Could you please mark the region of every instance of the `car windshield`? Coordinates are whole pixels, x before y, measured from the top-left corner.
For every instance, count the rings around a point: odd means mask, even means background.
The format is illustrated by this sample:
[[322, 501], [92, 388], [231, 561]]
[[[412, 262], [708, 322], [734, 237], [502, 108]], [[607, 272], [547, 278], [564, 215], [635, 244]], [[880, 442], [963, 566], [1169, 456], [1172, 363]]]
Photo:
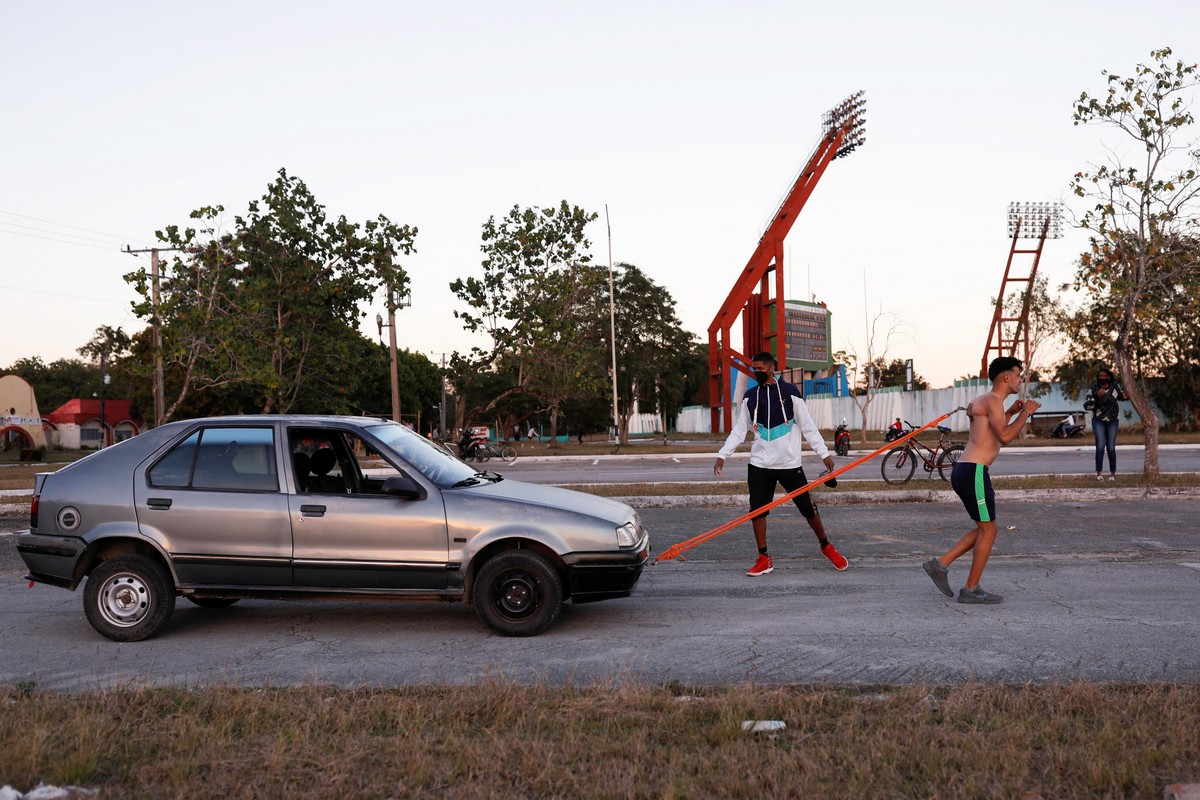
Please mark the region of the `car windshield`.
[[465, 481], [476, 475], [477, 471], [440, 446], [399, 424], [392, 423], [369, 428], [369, 433], [399, 458], [440, 487], [447, 488], [457, 484], [468, 485]]

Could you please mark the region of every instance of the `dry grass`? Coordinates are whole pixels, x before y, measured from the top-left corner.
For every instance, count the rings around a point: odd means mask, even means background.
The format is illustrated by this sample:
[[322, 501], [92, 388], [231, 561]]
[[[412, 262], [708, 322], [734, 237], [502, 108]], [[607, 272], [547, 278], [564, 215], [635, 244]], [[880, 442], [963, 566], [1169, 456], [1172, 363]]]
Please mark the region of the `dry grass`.
[[[104, 796], [128, 798], [646, 797], [1020, 797], [1030, 793], [1055, 798], [1158, 797], [1168, 783], [1200, 780], [1200, 689], [1194, 685], [1057, 685], [854, 688], [734, 687], [695, 690], [644, 686], [533, 688], [505, 685], [344, 690], [321, 687], [286, 689], [139, 689], [67, 695], [38, 693], [24, 686], [0, 689], [6, 723], [0, 727], [0, 780], [27, 791], [40, 782], [98, 787]], [[773, 735], [741, 733], [740, 722], [750, 719], [783, 719], [788, 729]]]

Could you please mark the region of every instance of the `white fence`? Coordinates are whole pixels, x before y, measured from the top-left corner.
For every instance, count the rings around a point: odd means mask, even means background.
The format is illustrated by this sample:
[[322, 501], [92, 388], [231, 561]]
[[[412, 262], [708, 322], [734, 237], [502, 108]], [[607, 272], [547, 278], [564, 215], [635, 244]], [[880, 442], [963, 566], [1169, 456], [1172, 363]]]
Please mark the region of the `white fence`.
[[[941, 389], [910, 392], [893, 389], [880, 390], [874, 394], [868, 407], [866, 426], [868, 430], [883, 431], [898, 417], [919, 426], [971, 401], [975, 397], [988, 390], [990, 383], [982, 378], [958, 386]], [[853, 398], [818, 396], [807, 399], [806, 403], [815, 422], [822, 429], [834, 429], [844, 418], [852, 431], [862, 429], [862, 415]], [[1082, 397], [1063, 395], [1061, 384], [1051, 383], [1044, 395], [1033, 398], [1043, 405], [1038, 414], [1077, 414], [1077, 423], [1087, 425], [1091, 414], [1082, 417]], [[708, 433], [710, 425], [710, 409], [703, 406], [690, 406], [681, 410], [674, 429], [681, 433]], [[966, 432], [969, 426], [965, 413], [957, 413], [946, 422], [952, 430]], [[1137, 420], [1130, 403], [1121, 403], [1123, 422]], [[1030, 391], [1040, 390], [1041, 384], [1033, 384]]]

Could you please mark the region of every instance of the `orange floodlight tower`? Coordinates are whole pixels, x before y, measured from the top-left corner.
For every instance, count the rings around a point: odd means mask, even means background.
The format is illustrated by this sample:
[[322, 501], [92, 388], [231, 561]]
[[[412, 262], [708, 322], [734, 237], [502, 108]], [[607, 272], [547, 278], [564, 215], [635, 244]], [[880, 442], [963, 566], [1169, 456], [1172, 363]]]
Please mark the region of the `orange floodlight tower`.
[[[1029, 326], [1028, 321], [1033, 284], [1046, 238], [1061, 238], [1062, 203], [1053, 202], [1013, 203], [1008, 207], [1008, 233], [1012, 241], [982, 359], [980, 377], [986, 377], [991, 359], [1005, 355], [1016, 356], [1020, 345], [1022, 363], [1029, 368]], [[1006, 291], [1012, 283], [1027, 283], [1020, 314], [1010, 317], [1005, 310]], [[1015, 255], [1031, 255], [1033, 260], [1027, 277], [1015, 277], [1011, 274]], [[1037, 247], [1018, 249], [1019, 239], [1037, 239]]]
[[[784, 240], [830, 162], [847, 155], [865, 142], [865, 92], [859, 91], [844, 100], [824, 115], [822, 139], [796, 178], [760, 239], [757, 247], [709, 327], [709, 350], [711, 429], [714, 433], [731, 428], [734, 402], [732, 380], [734, 370], [750, 375], [750, 360], [755, 353], [764, 350], [774, 352], [780, 369], [786, 368], [786, 305], [784, 295]], [[742, 320], [742, 346], [748, 356], [732, 348], [731, 331], [740, 316]]]

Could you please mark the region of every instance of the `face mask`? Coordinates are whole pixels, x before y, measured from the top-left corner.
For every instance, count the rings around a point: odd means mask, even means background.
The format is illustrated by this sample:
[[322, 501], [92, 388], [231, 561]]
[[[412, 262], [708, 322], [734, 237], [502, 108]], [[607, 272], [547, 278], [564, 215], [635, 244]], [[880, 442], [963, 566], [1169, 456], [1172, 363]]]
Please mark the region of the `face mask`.
[[1101, 384], [1106, 384], [1110, 382], [1110, 379], [1106, 377], [1098, 378], [1098, 382]]
[[760, 371], [756, 370], [753, 374], [756, 381], [760, 384], [765, 383], [769, 381], [771, 377], [770, 373], [764, 371]]

